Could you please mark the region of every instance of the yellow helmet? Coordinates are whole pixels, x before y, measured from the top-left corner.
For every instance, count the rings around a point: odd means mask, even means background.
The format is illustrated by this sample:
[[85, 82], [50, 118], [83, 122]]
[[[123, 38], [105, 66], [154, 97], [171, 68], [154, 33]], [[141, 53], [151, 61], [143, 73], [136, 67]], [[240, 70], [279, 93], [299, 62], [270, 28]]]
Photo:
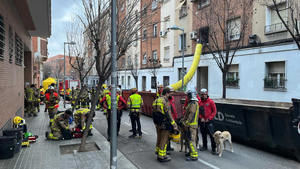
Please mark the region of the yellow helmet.
[[105, 85], [104, 83], [102, 86], [103, 89], [106, 89], [107, 87], [106, 83]]
[[24, 118], [19, 117], [21, 116], [16, 116], [15, 118], [14, 116], [13, 123], [16, 125], [20, 124], [23, 119]]

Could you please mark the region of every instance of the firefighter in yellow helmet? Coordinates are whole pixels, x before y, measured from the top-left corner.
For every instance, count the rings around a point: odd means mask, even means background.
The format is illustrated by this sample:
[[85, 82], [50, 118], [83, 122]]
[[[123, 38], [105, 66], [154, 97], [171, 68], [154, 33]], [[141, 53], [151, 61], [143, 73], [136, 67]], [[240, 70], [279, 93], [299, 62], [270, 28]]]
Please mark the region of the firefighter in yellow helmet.
[[153, 115], [153, 121], [156, 127], [157, 137], [156, 148], [155, 150], [157, 154], [157, 160], [160, 162], [166, 162], [171, 160], [171, 159], [167, 154], [167, 145], [169, 137], [170, 134], [172, 130], [178, 131], [177, 126], [172, 116], [170, 106], [168, 102], [168, 98], [170, 94], [170, 89], [168, 88], [164, 88], [162, 92], [162, 96], [158, 97], [153, 103], [152, 106], [153, 112], [152, 117]]
[[[75, 128], [77, 128], [81, 130], [84, 130], [86, 126], [87, 121], [90, 111], [90, 109], [86, 108], [81, 108], [77, 110], [76, 111], [74, 114]], [[92, 124], [90, 124], [89, 129], [88, 135], [92, 135], [91, 131], [93, 127]]]
[[72, 117], [73, 114], [71, 109], [69, 109], [64, 112], [58, 113], [60, 114], [55, 115], [54, 120], [50, 128], [51, 130], [51, 132], [46, 131], [46, 138], [52, 140], [70, 139], [72, 138], [72, 136], [69, 124], [69, 118]]
[[196, 91], [189, 90], [187, 93], [187, 105], [185, 108], [185, 112], [183, 117], [181, 120], [181, 124], [183, 124], [183, 128], [184, 134], [188, 140], [185, 141], [188, 141], [189, 154], [187, 154], [186, 160], [189, 161], [197, 161], [198, 159], [198, 154], [196, 145], [196, 141], [198, 124], [199, 107], [198, 102], [197, 95]]

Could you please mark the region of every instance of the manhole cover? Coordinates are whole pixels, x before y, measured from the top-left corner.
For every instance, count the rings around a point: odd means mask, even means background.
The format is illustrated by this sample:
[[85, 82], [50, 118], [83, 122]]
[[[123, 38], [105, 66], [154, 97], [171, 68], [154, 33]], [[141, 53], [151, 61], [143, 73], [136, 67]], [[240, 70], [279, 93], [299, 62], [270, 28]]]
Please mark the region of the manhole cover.
[[[62, 145], [60, 145], [60, 153], [63, 154], [73, 154], [75, 149], [75, 151], [78, 151], [79, 150], [80, 144], [80, 143], [78, 144]], [[100, 149], [98, 145], [94, 142], [90, 142], [92, 143], [86, 143], [85, 148], [86, 150], [83, 152], [95, 151], [99, 151]]]

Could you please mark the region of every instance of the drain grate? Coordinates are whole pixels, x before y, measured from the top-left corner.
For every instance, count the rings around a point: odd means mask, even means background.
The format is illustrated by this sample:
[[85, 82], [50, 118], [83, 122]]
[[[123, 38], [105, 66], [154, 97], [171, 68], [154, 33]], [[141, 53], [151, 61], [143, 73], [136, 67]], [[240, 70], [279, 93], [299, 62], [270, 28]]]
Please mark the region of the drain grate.
[[[73, 154], [75, 149], [75, 151], [78, 151], [79, 150], [80, 144], [80, 143], [78, 144], [62, 145], [60, 145], [60, 152], [62, 155], [65, 154]], [[100, 147], [94, 142], [90, 142], [92, 143], [86, 143], [85, 147], [86, 151], [83, 152], [95, 151], [99, 151], [100, 149]]]

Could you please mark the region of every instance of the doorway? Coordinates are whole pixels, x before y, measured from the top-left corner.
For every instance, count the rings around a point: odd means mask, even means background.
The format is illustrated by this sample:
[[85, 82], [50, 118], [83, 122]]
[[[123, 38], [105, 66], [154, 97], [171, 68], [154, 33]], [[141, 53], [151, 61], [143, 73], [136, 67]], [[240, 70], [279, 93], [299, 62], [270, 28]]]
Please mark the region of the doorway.
[[208, 67], [198, 67], [197, 72], [197, 88], [198, 92], [203, 88], [209, 89], [208, 88]]

